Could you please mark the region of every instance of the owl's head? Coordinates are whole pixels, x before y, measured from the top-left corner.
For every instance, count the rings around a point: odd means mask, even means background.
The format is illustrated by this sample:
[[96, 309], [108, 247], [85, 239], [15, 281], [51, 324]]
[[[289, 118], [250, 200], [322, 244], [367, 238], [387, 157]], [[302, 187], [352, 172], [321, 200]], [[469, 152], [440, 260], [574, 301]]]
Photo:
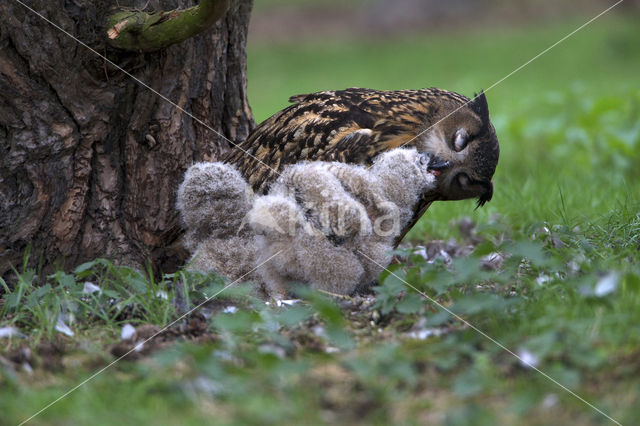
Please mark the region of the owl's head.
[[499, 154], [499, 145], [495, 130], [490, 121], [488, 103], [482, 91], [470, 101], [464, 102], [457, 99], [447, 99], [443, 101], [434, 120], [436, 124], [426, 128], [420, 139], [415, 144], [419, 151], [437, 155], [442, 160], [448, 162], [448, 166], [443, 168], [438, 179], [438, 196], [440, 200], [458, 200], [477, 197], [479, 207], [491, 200], [493, 193], [492, 178], [498, 162]]

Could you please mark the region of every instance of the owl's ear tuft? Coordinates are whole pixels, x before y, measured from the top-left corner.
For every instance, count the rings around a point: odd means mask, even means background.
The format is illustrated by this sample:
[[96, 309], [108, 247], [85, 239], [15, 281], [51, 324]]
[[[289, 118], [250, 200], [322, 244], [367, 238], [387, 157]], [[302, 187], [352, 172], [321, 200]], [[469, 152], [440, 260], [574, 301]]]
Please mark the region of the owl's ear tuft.
[[471, 109], [479, 116], [482, 121], [484, 125], [488, 126], [490, 121], [489, 116], [489, 109], [487, 100], [483, 90], [481, 90], [479, 94], [474, 94], [473, 99], [470, 104]]

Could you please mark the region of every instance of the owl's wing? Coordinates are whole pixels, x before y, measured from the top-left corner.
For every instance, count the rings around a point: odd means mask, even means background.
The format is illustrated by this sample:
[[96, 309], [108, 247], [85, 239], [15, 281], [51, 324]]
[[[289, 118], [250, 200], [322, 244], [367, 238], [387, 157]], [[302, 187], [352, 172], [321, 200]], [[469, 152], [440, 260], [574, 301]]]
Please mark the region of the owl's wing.
[[234, 163], [255, 190], [266, 191], [269, 185], [286, 165], [306, 160], [313, 161], [336, 161], [359, 164], [370, 164], [377, 154], [402, 145], [416, 137], [437, 110], [437, 99], [446, 96], [463, 96], [436, 89], [389, 91], [378, 91], [367, 89], [353, 88], [339, 91], [330, 91], [294, 96], [289, 99], [293, 104], [261, 123], [238, 148], [233, 149], [223, 161]]

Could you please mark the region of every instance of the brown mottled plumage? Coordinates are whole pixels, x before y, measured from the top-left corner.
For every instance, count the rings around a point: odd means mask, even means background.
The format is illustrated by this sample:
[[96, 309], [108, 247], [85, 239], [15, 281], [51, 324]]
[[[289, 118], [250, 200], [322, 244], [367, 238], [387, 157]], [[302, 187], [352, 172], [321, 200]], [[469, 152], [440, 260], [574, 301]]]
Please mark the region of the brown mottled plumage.
[[261, 123], [237, 149], [232, 150], [224, 160], [235, 165], [256, 192], [265, 193], [284, 167], [304, 160], [317, 161], [335, 161], [357, 164], [371, 164], [378, 154], [404, 145], [417, 147], [418, 151], [436, 155], [450, 165], [438, 179], [438, 191], [420, 203], [412, 220], [402, 234], [409, 230], [434, 200], [454, 200], [477, 197], [479, 206], [490, 200], [493, 192], [491, 180], [498, 161], [499, 149], [496, 134], [490, 122], [487, 101], [482, 92], [472, 100], [457, 93], [434, 88], [417, 90], [380, 91], [368, 89], [351, 88], [346, 90], [320, 92], [290, 97], [293, 104]]

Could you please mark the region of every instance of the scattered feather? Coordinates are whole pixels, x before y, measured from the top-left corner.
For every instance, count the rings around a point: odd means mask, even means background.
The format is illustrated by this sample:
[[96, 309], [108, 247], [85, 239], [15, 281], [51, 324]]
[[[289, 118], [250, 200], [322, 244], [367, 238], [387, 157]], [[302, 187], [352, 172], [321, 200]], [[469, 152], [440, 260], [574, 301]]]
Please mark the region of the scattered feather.
[[615, 272], [610, 272], [601, 278], [597, 283], [594, 290], [594, 295], [598, 297], [603, 297], [615, 291], [618, 285], [619, 281], [619, 275]]
[[549, 276], [544, 274], [540, 274], [536, 279], [536, 283], [539, 285], [542, 285], [546, 283], [551, 281], [553, 279]]
[[325, 328], [321, 325], [317, 325], [311, 328], [312, 331], [316, 336], [326, 338], [327, 336]]
[[276, 301], [276, 305], [279, 307], [286, 306], [292, 306], [302, 301], [299, 299], [286, 299], [282, 300], [280, 299]]
[[522, 365], [527, 368], [533, 368], [539, 366], [540, 360], [538, 356], [526, 349], [521, 349], [517, 354]]
[[490, 253], [482, 258], [481, 263], [484, 268], [492, 270], [497, 270], [501, 268], [504, 262], [504, 256], [500, 253], [494, 252]]
[[559, 399], [557, 395], [553, 393], [549, 394], [547, 394], [544, 398], [542, 402], [542, 407], [546, 409], [549, 409], [557, 405], [559, 401]]
[[55, 328], [58, 332], [62, 333], [70, 337], [74, 337], [74, 333], [70, 328], [63, 320], [62, 318], [58, 318]]
[[444, 249], [440, 249], [437, 255], [433, 257], [434, 258], [430, 260], [426, 263], [433, 263], [438, 259], [442, 259], [445, 265], [449, 265], [451, 263], [452, 259], [450, 255]]
[[102, 292], [101, 288], [93, 283], [88, 281], [87, 280], [84, 284], [82, 293], [83, 292], [85, 294], [89, 294], [98, 293], [99, 296]]
[[22, 369], [27, 373], [31, 375], [32, 373], [33, 375], [33, 369], [31, 365], [27, 362], [23, 362], [25, 363], [22, 363]]
[[228, 351], [218, 350], [213, 351], [213, 355], [221, 360], [230, 362], [234, 360], [233, 354]]
[[409, 332], [405, 334], [405, 336], [412, 339], [423, 340], [433, 336], [438, 337], [445, 333], [442, 329], [428, 328], [429, 329], [423, 329]]
[[18, 329], [14, 327], [6, 326], [8, 327], [0, 327], [0, 338], [11, 338], [15, 337], [20, 338], [24, 338], [25, 336], [24, 334], [20, 333]]
[[573, 274], [575, 274], [580, 271], [580, 267], [579, 263], [574, 260], [572, 260], [567, 263], [567, 267], [569, 271]]
[[206, 377], [200, 376], [190, 382], [191, 386], [195, 391], [207, 394], [211, 396], [215, 396], [224, 391], [224, 387], [218, 383]]
[[428, 255], [425, 247], [423, 246], [416, 246], [412, 253], [421, 257], [425, 260], [429, 260], [428, 257]]
[[274, 345], [268, 344], [264, 344], [259, 346], [258, 350], [260, 353], [267, 354], [272, 354], [276, 356], [281, 359], [285, 359], [286, 354], [285, 350], [282, 347]]
[[132, 338], [135, 334], [136, 332], [135, 328], [131, 325], [129, 324], [125, 324], [122, 329], [121, 332], [121, 339], [124, 340], [128, 340]]
[[563, 248], [568, 246], [567, 244], [558, 237], [555, 235], [553, 235], [552, 238], [552, 243], [555, 248]]

